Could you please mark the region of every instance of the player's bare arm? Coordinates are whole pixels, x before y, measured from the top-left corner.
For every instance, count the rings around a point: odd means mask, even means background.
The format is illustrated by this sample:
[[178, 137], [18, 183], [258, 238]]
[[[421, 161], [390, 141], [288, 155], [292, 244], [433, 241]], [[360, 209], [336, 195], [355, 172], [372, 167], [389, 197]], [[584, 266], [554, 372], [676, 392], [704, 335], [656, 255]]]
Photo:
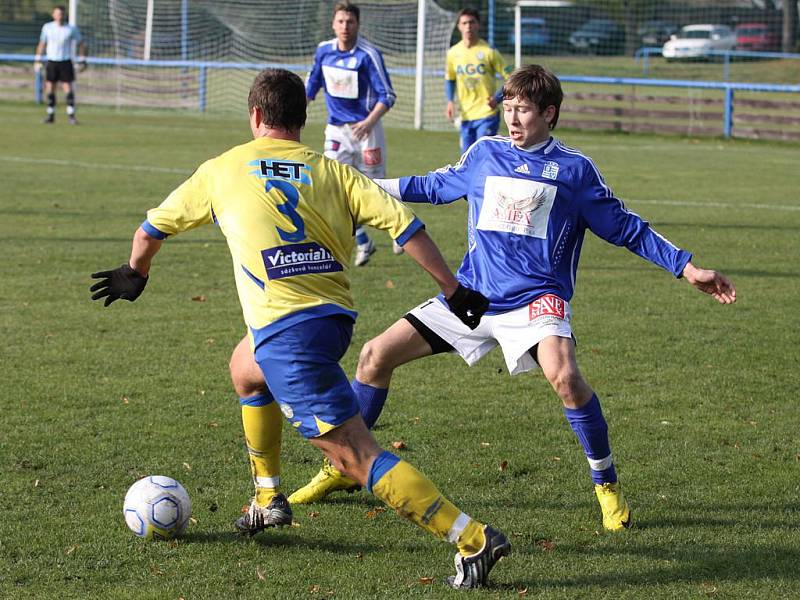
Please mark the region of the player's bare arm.
[[34, 68], [36, 72], [40, 71], [42, 67], [42, 63], [41, 58], [43, 53], [45, 49], [45, 42], [40, 41], [37, 46], [35, 52], [35, 57]]
[[683, 277], [698, 290], [710, 295], [721, 304], [733, 304], [736, 300], [736, 291], [733, 282], [717, 271], [697, 268], [690, 262], [686, 264], [683, 273]]

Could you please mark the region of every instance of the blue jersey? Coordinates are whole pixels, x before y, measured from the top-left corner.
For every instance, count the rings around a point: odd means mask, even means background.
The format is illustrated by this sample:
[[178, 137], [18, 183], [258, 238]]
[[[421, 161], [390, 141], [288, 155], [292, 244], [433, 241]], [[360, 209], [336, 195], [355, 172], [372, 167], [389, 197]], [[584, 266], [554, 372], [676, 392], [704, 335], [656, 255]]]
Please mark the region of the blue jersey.
[[396, 99], [381, 53], [376, 47], [359, 37], [354, 47], [347, 51], [339, 51], [336, 39], [320, 43], [316, 52], [312, 69], [308, 76], [306, 84], [306, 96], [313, 100], [321, 88], [325, 88], [329, 123], [336, 125], [363, 121], [379, 101], [391, 109]]
[[469, 206], [468, 227], [468, 250], [456, 275], [461, 283], [484, 294], [491, 302], [490, 313], [502, 312], [523, 306], [550, 292], [568, 301], [573, 295], [580, 252], [586, 229], [612, 244], [624, 247], [679, 277], [692, 255], [675, 246], [651, 228], [647, 222], [628, 209], [614, 196], [591, 159], [552, 138], [536, 151], [525, 151], [513, 145], [508, 137], [483, 137], [470, 147], [455, 166], [448, 166], [423, 176], [400, 178], [402, 201], [443, 204], [466, 198]]
[[46, 43], [46, 56], [48, 61], [66, 61], [72, 59], [73, 43], [82, 43], [82, 37], [78, 27], [66, 23], [61, 25], [54, 21], [44, 24], [40, 34], [40, 42]]

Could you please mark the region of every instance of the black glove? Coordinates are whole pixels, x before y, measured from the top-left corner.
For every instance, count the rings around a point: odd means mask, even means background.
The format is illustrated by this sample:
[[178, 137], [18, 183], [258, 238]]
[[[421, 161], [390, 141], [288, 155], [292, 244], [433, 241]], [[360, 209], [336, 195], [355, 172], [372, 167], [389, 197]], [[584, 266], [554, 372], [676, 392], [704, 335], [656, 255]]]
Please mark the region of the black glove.
[[466, 325], [471, 329], [475, 329], [479, 324], [481, 318], [488, 309], [490, 303], [488, 299], [480, 293], [459, 284], [457, 290], [446, 301], [451, 311]]
[[100, 281], [91, 286], [90, 291], [95, 292], [92, 296], [92, 301], [106, 297], [104, 306], [108, 306], [116, 300], [121, 298], [130, 301], [134, 301], [141, 295], [148, 281], [148, 277], [143, 276], [133, 269], [128, 264], [124, 264], [112, 270], [93, 273], [91, 277]]

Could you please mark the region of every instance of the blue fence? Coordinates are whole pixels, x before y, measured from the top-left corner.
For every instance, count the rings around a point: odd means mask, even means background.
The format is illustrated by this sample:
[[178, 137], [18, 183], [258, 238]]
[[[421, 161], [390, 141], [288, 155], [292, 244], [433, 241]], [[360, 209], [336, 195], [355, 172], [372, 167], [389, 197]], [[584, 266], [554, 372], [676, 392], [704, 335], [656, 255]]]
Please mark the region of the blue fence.
[[[721, 90], [724, 95], [722, 132], [725, 137], [734, 136], [734, 112], [736, 93], [741, 91], [756, 92], [763, 92], [800, 95], [800, 85], [792, 85], [736, 82], [723, 81], [719, 82], [709, 81], [671, 80], [632, 78], [595, 77], [560, 75], [561, 81], [567, 83], [592, 84], [610, 86], [634, 86], [664, 88], [680, 88], [714, 90]], [[212, 69], [237, 69], [258, 70], [269, 67], [277, 67], [302, 72], [308, 71], [310, 64], [244, 63], [173, 60], [149, 61], [134, 59], [88, 58], [88, 63], [95, 65], [159, 68], [174, 68], [193, 69], [197, 71], [198, 87], [197, 109], [203, 113], [206, 109], [208, 71]], [[0, 54], [0, 61], [33, 62], [34, 55]], [[36, 77], [35, 90], [35, 98], [37, 102], [42, 102], [42, 74]], [[414, 75], [414, 69], [390, 69], [391, 74]], [[442, 77], [444, 72], [431, 70], [428, 76]], [[754, 53], [721, 53], [721, 55], [744, 56]], [[645, 61], [649, 54], [641, 51], [641, 56]], [[757, 53], [759, 57], [765, 53]], [[785, 58], [787, 54], [779, 54]]]

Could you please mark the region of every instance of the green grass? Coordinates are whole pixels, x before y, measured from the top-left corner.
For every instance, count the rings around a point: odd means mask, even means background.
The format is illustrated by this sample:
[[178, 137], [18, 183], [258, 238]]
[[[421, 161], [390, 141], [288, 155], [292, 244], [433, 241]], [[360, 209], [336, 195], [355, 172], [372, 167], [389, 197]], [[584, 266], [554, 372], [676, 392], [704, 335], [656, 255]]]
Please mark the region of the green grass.
[[[242, 540], [232, 535], [232, 522], [251, 492], [237, 401], [226, 376], [228, 355], [244, 331], [224, 239], [210, 226], [169, 241], [157, 258], [146, 293], [134, 304], [119, 302], [107, 309], [88, 301], [89, 273], [126, 261], [132, 233], [144, 216], [202, 160], [248, 138], [246, 120], [81, 108], [82, 126], [40, 126], [41, 108], [0, 103], [4, 143], [0, 151], [2, 284], [0, 294], [2, 428], [0, 432], [0, 598], [447, 598], [460, 596], [439, 583], [452, 570], [452, 549], [404, 522], [363, 492], [295, 510], [298, 527]], [[601, 397], [610, 425], [614, 451], [634, 512], [636, 527], [620, 535], [598, 534], [599, 516], [581, 450], [562, 416], [558, 401], [540, 374], [509, 378], [497, 350], [471, 370], [453, 355], [430, 358], [399, 369], [376, 435], [381, 442], [406, 441], [402, 455], [428, 474], [465, 511], [510, 533], [515, 552], [494, 571], [493, 587], [469, 598], [683, 598], [798, 597], [800, 556], [797, 410], [800, 252], [797, 165], [798, 145], [566, 132], [561, 137], [591, 155], [619, 196], [673, 241], [694, 251], [696, 263], [724, 270], [738, 285], [739, 303], [725, 308], [624, 250], [587, 236], [573, 308], [581, 369]], [[352, 374], [361, 345], [435, 290], [407, 257], [393, 257], [387, 236], [375, 233], [380, 249], [368, 267], [352, 272], [360, 319], [344, 368]], [[127, 531], [120, 511], [127, 486], [144, 474], [167, 474], [182, 480], [193, 500], [196, 523], [175, 543], [143, 543]], [[388, 131], [392, 175], [424, 171], [458, 158], [456, 133]], [[463, 205], [418, 210], [454, 267], [465, 249]], [[287, 427], [284, 438], [284, 483], [291, 491], [318, 469], [319, 454]], [[313, 126], [305, 134], [308, 144], [321, 148], [321, 127]]]

